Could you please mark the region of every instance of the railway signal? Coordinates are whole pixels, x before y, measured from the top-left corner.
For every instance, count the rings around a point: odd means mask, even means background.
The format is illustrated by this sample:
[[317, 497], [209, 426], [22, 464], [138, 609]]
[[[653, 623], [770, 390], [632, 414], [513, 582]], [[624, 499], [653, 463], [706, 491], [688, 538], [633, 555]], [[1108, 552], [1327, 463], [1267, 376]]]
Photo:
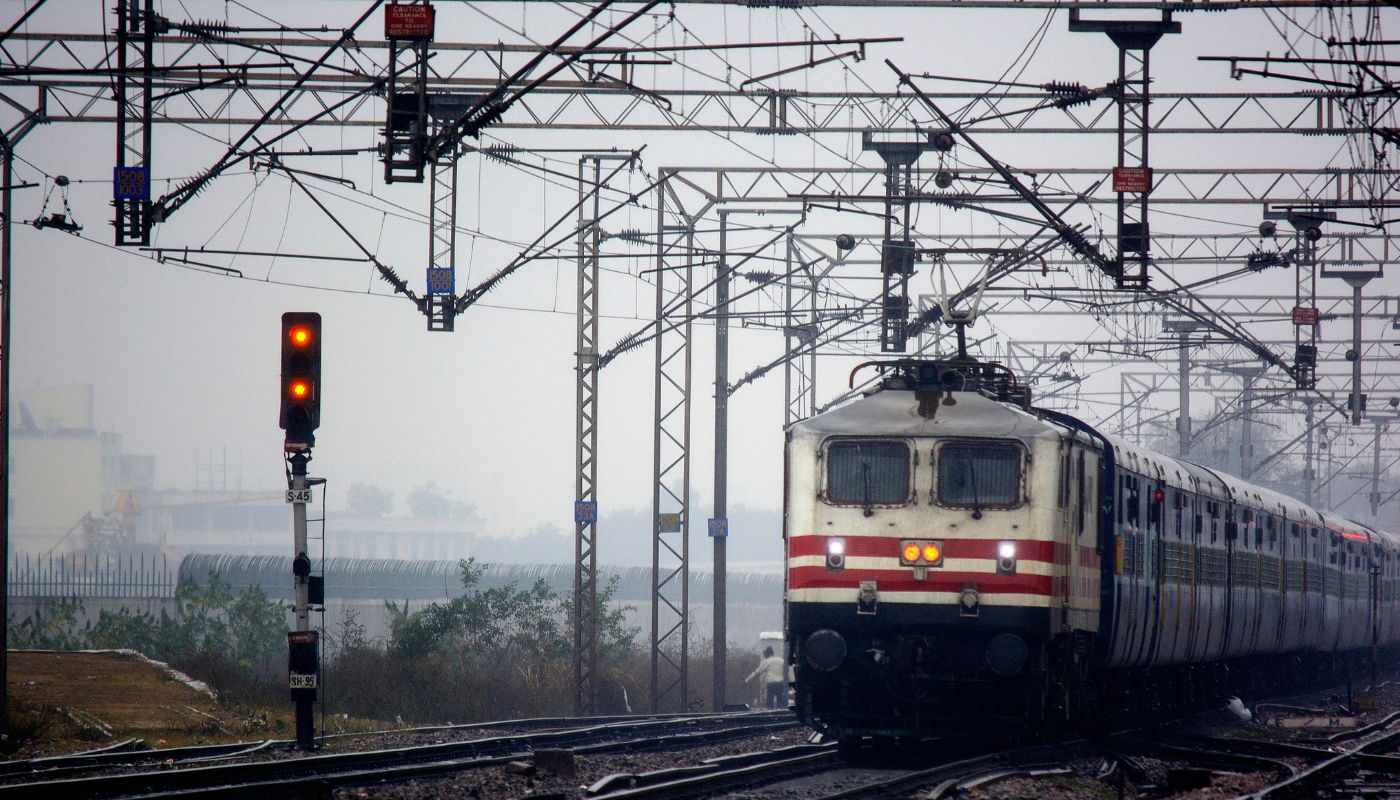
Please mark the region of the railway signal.
[[289, 468], [286, 501], [293, 506], [294, 538], [293, 578], [295, 626], [289, 637], [289, 685], [295, 709], [297, 747], [311, 750], [316, 746], [312, 705], [317, 698], [319, 673], [319, 637], [311, 628], [309, 615], [312, 602], [324, 603], [323, 597], [313, 597], [313, 583], [321, 579], [311, 575], [312, 567], [308, 552], [307, 517], [306, 504], [312, 501], [312, 487], [325, 481], [308, 477], [307, 467], [315, 441], [314, 432], [319, 425], [320, 389], [321, 316], [314, 312], [289, 312], [282, 315], [281, 336], [280, 426], [286, 433], [284, 449]]
[[289, 312], [282, 315], [280, 427], [286, 431], [286, 441], [290, 449], [304, 449], [314, 445], [314, 431], [319, 425], [320, 391], [321, 319], [318, 312]]

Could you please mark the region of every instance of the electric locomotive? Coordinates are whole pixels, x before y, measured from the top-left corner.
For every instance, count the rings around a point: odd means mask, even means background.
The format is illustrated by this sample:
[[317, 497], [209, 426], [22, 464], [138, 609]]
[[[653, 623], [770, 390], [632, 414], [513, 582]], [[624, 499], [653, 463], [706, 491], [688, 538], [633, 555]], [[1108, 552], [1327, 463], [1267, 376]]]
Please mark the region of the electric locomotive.
[[1030, 391], [1000, 364], [954, 360], [873, 362], [883, 373], [879, 388], [860, 400], [792, 425], [787, 429], [784, 533], [787, 550], [786, 630], [795, 678], [796, 712], [809, 725], [848, 742], [866, 736], [905, 738], [953, 733], [1025, 734], [1223, 703], [1227, 694], [1327, 678], [1357, 668], [1374, 647], [1387, 653], [1400, 638], [1394, 592], [1400, 538], [1310, 508], [1292, 498], [1203, 467], [1141, 449], [1063, 413], [1031, 407]]

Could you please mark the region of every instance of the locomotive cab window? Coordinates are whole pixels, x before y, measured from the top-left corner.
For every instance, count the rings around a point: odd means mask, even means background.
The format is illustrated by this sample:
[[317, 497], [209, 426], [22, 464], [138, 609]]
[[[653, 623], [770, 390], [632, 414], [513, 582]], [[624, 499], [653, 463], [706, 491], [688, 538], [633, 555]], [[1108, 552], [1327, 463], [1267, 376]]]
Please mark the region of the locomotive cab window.
[[937, 452], [937, 494], [939, 502], [944, 506], [978, 508], [1011, 508], [1021, 505], [1021, 482], [1022, 450], [1018, 444], [993, 442], [950, 442], [942, 445]]
[[840, 505], [904, 505], [910, 498], [911, 451], [908, 445], [900, 441], [837, 441], [830, 444], [827, 450], [827, 483], [825, 495], [827, 502]]

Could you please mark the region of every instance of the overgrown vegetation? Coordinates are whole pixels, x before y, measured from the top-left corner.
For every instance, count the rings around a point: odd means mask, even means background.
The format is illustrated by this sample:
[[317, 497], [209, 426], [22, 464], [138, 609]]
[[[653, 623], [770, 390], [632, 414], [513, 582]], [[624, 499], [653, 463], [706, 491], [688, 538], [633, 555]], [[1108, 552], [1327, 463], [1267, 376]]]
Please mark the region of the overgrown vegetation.
[[260, 587], [254, 586], [234, 594], [230, 585], [211, 572], [204, 584], [182, 577], [175, 588], [175, 614], [163, 610], [158, 614], [123, 607], [117, 611], [101, 610], [96, 621], [79, 622], [85, 615], [81, 604], [63, 601], [46, 613], [39, 611], [17, 624], [11, 620], [7, 630], [9, 646], [15, 649], [77, 650], [82, 649], [130, 649], [167, 663], [214, 686], [226, 703], [253, 705], [284, 701], [285, 692], [281, 690], [286, 655], [287, 611], [283, 602], [270, 600]]
[[[327, 718], [347, 714], [356, 718], [409, 723], [477, 721], [538, 716], [566, 716], [574, 713], [572, 597], [561, 598], [542, 579], [531, 586], [480, 587], [485, 568], [470, 558], [460, 563], [463, 594], [410, 612], [393, 601], [384, 603], [390, 622], [387, 638], [369, 638], [356, 612], [349, 610], [326, 631], [323, 688]], [[278, 708], [288, 704], [285, 667], [288, 608], [256, 587], [234, 594], [228, 584], [212, 573], [204, 584], [181, 579], [176, 592], [176, 612], [102, 611], [95, 622], [83, 622], [82, 606], [64, 603], [9, 627], [10, 647], [39, 649], [130, 648], [167, 663], [213, 686], [223, 703], [252, 710]], [[650, 657], [638, 643], [640, 629], [626, 625], [626, 613], [636, 607], [615, 605], [617, 577], [598, 591], [597, 707], [601, 714], [650, 711]], [[730, 652], [730, 701], [746, 697], [749, 692], [742, 679], [757, 661], [752, 652]], [[692, 675], [709, 674], [710, 647], [702, 640], [689, 653]], [[710, 708], [709, 681], [692, 681], [689, 710]], [[682, 710], [676, 696], [667, 710]]]
[[[485, 568], [471, 559], [461, 562], [463, 595], [410, 612], [391, 601], [385, 604], [391, 621], [388, 641], [368, 641], [356, 616], [348, 614], [332, 633], [336, 652], [325, 669], [328, 711], [362, 717], [411, 721], [467, 721], [511, 717], [572, 714], [572, 599], [562, 599], [542, 580], [523, 590], [514, 584], [482, 590], [478, 585]], [[616, 580], [598, 591], [599, 670], [604, 688], [602, 702], [625, 712], [627, 696], [636, 697], [641, 686], [634, 664], [638, 629], [625, 626], [625, 608], [613, 608]]]

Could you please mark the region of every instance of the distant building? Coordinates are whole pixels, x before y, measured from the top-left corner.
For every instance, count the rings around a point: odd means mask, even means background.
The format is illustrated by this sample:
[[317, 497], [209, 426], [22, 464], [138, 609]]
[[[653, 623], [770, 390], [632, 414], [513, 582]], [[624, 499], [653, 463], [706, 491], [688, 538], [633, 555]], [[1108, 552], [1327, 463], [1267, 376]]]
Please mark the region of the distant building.
[[[155, 543], [175, 554], [217, 554], [241, 556], [290, 556], [292, 551], [292, 506], [284, 502], [282, 493], [167, 490], [143, 496], [143, 513], [137, 523], [138, 539]], [[368, 518], [332, 514], [322, 527], [319, 490], [314, 504], [308, 507], [310, 546], [312, 558], [321, 557], [323, 530], [325, 557], [422, 560], [457, 560], [471, 556], [472, 544], [484, 521], [474, 518], [436, 519], [397, 517]]]
[[69, 385], [13, 391], [10, 406], [10, 547], [12, 553], [60, 552], [84, 548], [99, 524], [123, 490], [147, 491], [153, 487], [154, 457], [123, 455], [120, 434], [97, 431], [94, 419], [94, 388], [90, 385]]

